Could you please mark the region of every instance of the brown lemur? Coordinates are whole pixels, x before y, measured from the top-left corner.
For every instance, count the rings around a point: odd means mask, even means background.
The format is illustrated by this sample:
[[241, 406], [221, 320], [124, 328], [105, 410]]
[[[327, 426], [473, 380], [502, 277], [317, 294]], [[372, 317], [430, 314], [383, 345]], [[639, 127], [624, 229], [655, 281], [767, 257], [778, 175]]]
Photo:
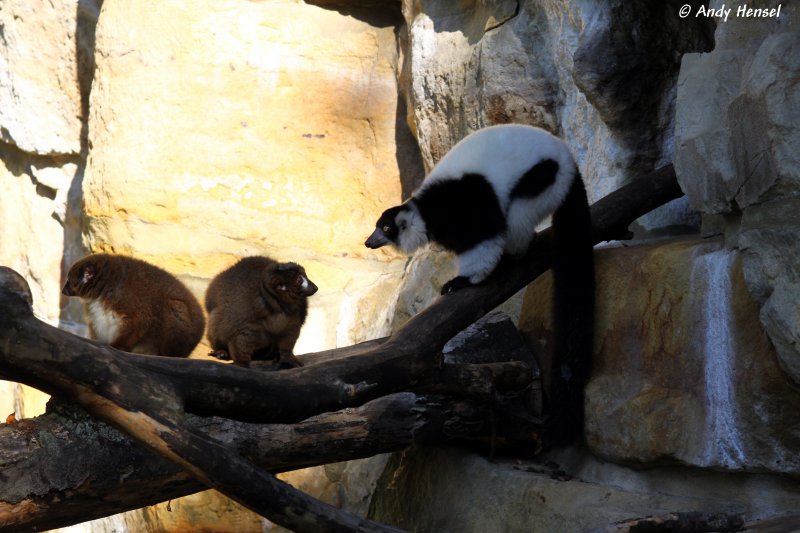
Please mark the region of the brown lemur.
[[306, 318], [308, 306], [307, 298], [317, 292], [318, 287], [308, 279], [303, 267], [295, 263], [279, 263], [267, 256], [245, 257], [219, 274], [211, 281], [206, 293], [205, 304], [208, 315], [208, 329], [207, 336], [213, 350], [210, 354], [222, 359], [230, 358], [239, 366], [248, 367], [253, 360], [276, 360], [279, 367], [293, 367], [302, 366], [302, 362], [292, 352]]
[[183, 283], [167, 271], [141, 260], [121, 255], [99, 253], [84, 257], [73, 264], [69, 270], [62, 294], [77, 297], [83, 302], [89, 331], [92, 338], [124, 351], [145, 354], [180, 357], [188, 356], [201, 340], [205, 323], [202, 308], [197, 300]]

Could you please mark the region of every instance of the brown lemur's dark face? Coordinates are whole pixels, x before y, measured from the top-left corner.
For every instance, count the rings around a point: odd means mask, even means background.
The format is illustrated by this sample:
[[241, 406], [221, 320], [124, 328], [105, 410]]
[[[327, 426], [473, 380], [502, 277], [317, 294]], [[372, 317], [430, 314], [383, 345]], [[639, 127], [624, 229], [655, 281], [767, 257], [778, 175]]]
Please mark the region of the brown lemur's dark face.
[[396, 206], [385, 210], [376, 223], [376, 229], [365, 242], [365, 246], [371, 249], [376, 249], [388, 244], [392, 244], [396, 245], [398, 241], [399, 233], [403, 228], [398, 228], [397, 217], [398, 213], [403, 210], [403, 206]]
[[272, 267], [269, 282], [270, 287], [275, 294], [280, 298], [290, 300], [295, 300], [313, 295], [317, 292], [318, 288], [307, 276], [303, 267], [294, 263], [281, 263]]
[[96, 269], [94, 265], [88, 264], [82, 260], [80, 260], [72, 265], [68, 273], [66, 282], [61, 292], [66, 296], [75, 296], [80, 297], [86, 295], [96, 274]]

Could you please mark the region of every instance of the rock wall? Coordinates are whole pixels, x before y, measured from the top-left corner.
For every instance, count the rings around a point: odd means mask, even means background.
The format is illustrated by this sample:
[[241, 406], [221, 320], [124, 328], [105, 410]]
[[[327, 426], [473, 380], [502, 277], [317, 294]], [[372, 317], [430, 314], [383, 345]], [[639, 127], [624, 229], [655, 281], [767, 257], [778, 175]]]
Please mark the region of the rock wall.
[[[760, 305], [760, 318], [779, 355], [783, 369], [800, 384], [800, 312], [796, 303], [800, 298], [800, 275], [796, 259], [800, 252], [800, 208], [797, 192], [800, 187], [800, 125], [800, 90], [798, 76], [800, 69], [800, 12], [790, 7], [779, 18], [733, 19], [719, 27], [716, 36], [717, 45], [711, 54], [687, 54], [681, 67], [675, 130], [676, 155], [675, 166], [682, 187], [694, 208], [707, 214], [718, 214], [725, 219], [722, 230], [743, 253], [745, 279], [749, 290]], [[764, 2], [765, 8], [777, 8], [780, 2]]]
[[[673, 162], [686, 197], [636, 222], [636, 235], [700, 232], [720, 238], [611, 248], [598, 253], [598, 361], [587, 391], [587, 451], [569, 450], [552, 457], [585, 482], [562, 483], [517, 468], [495, 467], [469, 454], [423, 451], [286, 474], [286, 479], [326, 501], [420, 530], [485, 530], [502, 521], [511, 530], [572, 531], [642, 514], [703, 509], [743, 512], [753, 517], [787, 514], [800, 506], [797, 490], [775, 474], [797, 476], [797, 390], [800, 377], [798, 162], [800, 11], [785, 4], [780, 18], [708, 17], [700, 9], [725, 7], [721, 1], [484, 0], [308, 1], [3, 0], [0, 10], [0, 262], [22, 273], [32, 285], [36, 315], [80, 334], [82, 310], [58, 296], [67, 265], [88, 251], [115, 251], [147, 259], [177, 274], [200, 298], [211, 276], [243, 255], [265, 254], [302, 263], [318, 286], [297, 352], [340, 346], [385, 334], [427, 305], [454, 271], [450, 256], [427, 249], [409, 260], [385, 250], [367, 251], [362, 244], [378, 212], [410, 194], [423, 175], [459, 138], [485, 125], [519, 121], [550, 129], [570, 143], [594, 200], [664, 163]], [[209, 492], [191, 498], [80, 526], [85, 531], [179, 531], [201, 526], [210, 531], [260, 531], [274, 526]], [[508, 307], [537, 346], [546, 352], [550, 333], [548, 280], [542, 279]], [[0, 387], [0, 413], [27, 417], [41, 411], [45, 398], [3, 381]], [[684, 3], [691, 7], [690, 17], [678, 15]], [[498, 514], [467, 512], [492, 508]]]
[[[596, 456], [611, 462], [636, 466], [675, 463], [719, 470], [768, 472], [799, 475], [800, 467], [795, 451], [799, 448], [800, 413], [784, 407], [800, 403], [800, 391], [780, 367], [776, 353], [758, 319], [758, 307], [748, 293], [743, 276], [741, 253], [725, 248], [721, 240], [688, 239], [629, 247], [601, 249], [596, 254], [597, 278], [597, 325], [593, 374], [586, 390], [586, 442]], [[530, 285], [526, 293], [520, 327], [543, 354], [550, 346], [551, 317], [546, 304], [551, 290], [551, 278], [548, 274]]]
[[[427, 0], [402, 2], [408, 42], [403, 78], [411, 116], [426, 165], [429, 169], [453, 144], [475, 129], [492, 124], [518, 122], [539, 125], [567, 139], [595, 198], [605, 195], [619, 185], [672, 159], [672, 125], [677, 77], [682, 53], [709, 50], [713, 47], [713, 23], [705, 19], [681, 20], [670, 2], [648, 3], [577, 1], [554, 0], [494, 1], [461, 0], [457, 2]], [[664, 31], [653, 32], [654, 23]]]
[[[43, 320], [76, 331], [83, 329], [74, 322], [75, 314], [62, 313], [60, 293], [61, 272], [68, 258], [80, 255], [80, 214], [79, 210], [80, 184], [84, 167], [85, 114], [93, 62], [93, 30], [99, 7], [91, 1], [34, 2], [10, 0], [0, 4], [0, 200], [0, 264], [13, 268], [27, 278], [33, 292], [34, 312]], [[19, 417], [42, 413], [48, 396], [28, 387], [0, 381], [0, 407], [3, 418], [13, 412]]]
[[399, 276], [403, 263], [384, 253], [368, 253], [363, 244], [373, 215], [401, 197], [400, 177], [402, 163], [413, 159], [414, 140], [398, 119], [397, 54], [393, 26], [377, 27], [330, 10], [288, 1], [264, 3], [219, 2], [191, 3], [105, 1], [96, 33], [97, 73], [92, 91], [89, 124], [90, 151], [84, 184], [85, 242], [90, 250], [129, 253], [152, 261], [177, 274], [200, 295], [209, 279], [243, 255], [262, 254], [302, 263], [321, 291], [311, 299], [310, 317], [297, 346], [300, 353], [354, 342], [364, 335], [358, 331], [360, 305], [373, 317], [381, 311], [375, 306], [390, 280]]
[[[719, 475], [712, 471], [695, 471], [687, 469], [654, 469], [643, 472], [600, 461], [584, 453], [569, 453], [554, 457], [575, 477], [569, 478], [562, 473], [553, 475], [551, 468], [540, 462], [500, 459], [491, 462], [482, 456], [456, 449], [427, 448], [394, 455], [379, 483], [372, 501], [371, 515], [409, 530], [424, 533], [460, 531], [561, 532], [565, 533], [603, 531], [611, 524], [636, 517], [658, 516], [677, 511], [687, 512], [745, 514], [759, 524], [758, 518], [796, 507], [800, 494], [795, 481], [776, 477], [753, 475]], [[797, 531], [798, 520], [794, 520], [771, 531]], [[753, 528], [745, 531], [770, 531]]]

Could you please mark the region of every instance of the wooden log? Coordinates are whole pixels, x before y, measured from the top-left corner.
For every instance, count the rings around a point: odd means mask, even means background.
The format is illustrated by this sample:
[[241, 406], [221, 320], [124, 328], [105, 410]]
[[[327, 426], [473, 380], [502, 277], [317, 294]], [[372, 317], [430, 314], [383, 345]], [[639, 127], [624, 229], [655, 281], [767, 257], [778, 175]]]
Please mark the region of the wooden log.
[[[519, 417], [524, 405], [510, 403], [510, 399], [523, 391], [527, 400], [534, 373], [521, 359], [532, 361], [532, 356], [523, 338], [507, 316], [497, 313], [478, 322], [456, 338], [447, 351], [447, 361], [436, 374], [418, 385], [420, 390], [455, 390], [459, 398], [408, 393], [384, 396], [355, 409], [325, 413], [293, 425], [256, 425], [219, 418], [189, 417], [190, 426], [242, 453], [248, 461], [272, 472], [365, 457], [402, 449], [413, 444], [443, 443], [456, 439], [477, 441], [488, 451], [495, 419]], [[163, 501], [204, 489], [204, 485], [124, 435], [69, 404], [51, 401], [56, 407], [45, 416], [0, 427], [0, 459], [8, 483], [0, 484], [0, 532], [53, 528]], [[520, 421], [507, 425], [513, 431], [507, 435], [499, 428], [498, 439], [519, 449], [536, 450], [541, 421], [533, 416], [522, 420], [529, 430], [519, 433]], [[507, 363], [480, 364], [476, 361], [499, 361]], [[120, 482], [117, 473], [126, 472], [124, 482]]]
[[184, 412], [180, 390], [168, 377], [137, 364], [140, 358], [82, 339], [48, 326], [34, 317], [29, 304], [16, 286], [0, 285], [0, 371], [4, 377], [29, 384], [57, 396], [75, 401], [94, 416], [111, 424], [132, 436], [153, 452], [170, 460], [208, 487], [217, 489], [252, 510], [287, 528], [297, 531], [357, 531], [394, 532], [398, 529], [361, 518], [309, 497], [243, 458], [235, 451], [189, 425]]
[[[150, 453], [144, 446], [73, 405], [51, 401], [50, 413], [36, 418], [0, 426], [0, 462], [3, 466], [3, 482], [0, 486], [0, 532], [39, 531], [68, 525], [182, 496], [205, 489], [204, 485], [164, 458]], [[412, 445], [447, 442], [452, 439], [487, 437], [490, 433], [491, 405], [480, 406], [440, 396], [400, 393], [379, 398], [358, 408], [323, 414], [294, 425], [259, 425], [223, 419], [191, 416], [190, 425], [238, 452], [249, 461], [274, 473], [305, 467], [361, 458], [403, 449]]]
[[[337, 530], [393, 530], [317, 503], [250, 464], [234, 452], [188, 425], [184, 412], [222, 415], [233, 419], [294, 422], [319, 413], [360, 405], [377, 397], [412, 388], [422, 382], [439, 366], [441, 349], [448, 340], [526, 285], [549, 267], [550, 230], [542, 232], [521, 262], [506, 261], [486, 283], [452, 293], [436, 301], [386, 341], [348, 350], [349, 356], [279, 373], [270, 374], [199, 361], [179, 360], [126, 354], [57, 330], [35, 319], [19, 287], [0, 278], [0, 376], [76, 401], [94, 415], [127, 432], [154, 452], [170, 459], [207, 486], [216, 488], [277, 523], [298, 531]], [[592, 206], [595, 242], [618, 237], [634, 219], [681, 194], [671, 167], [630, 184]]]

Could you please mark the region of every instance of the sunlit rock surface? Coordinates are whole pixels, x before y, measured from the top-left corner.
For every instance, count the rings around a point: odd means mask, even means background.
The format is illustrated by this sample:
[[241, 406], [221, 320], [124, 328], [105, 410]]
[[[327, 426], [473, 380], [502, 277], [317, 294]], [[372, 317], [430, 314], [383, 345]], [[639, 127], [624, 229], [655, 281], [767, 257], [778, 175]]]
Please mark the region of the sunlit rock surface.
[[[749, 295], [742, 274], [740, 253], [723, 247], [718, 240], [689, 240], [609, 249], [597, 251], [597, 297], [595, 355], [592, 376], [586, 391], [586, 436], [590, 450], [602, 458], [622, 464], [653, 465], [669, 462], [719, 469], [800, 474], [796, 450], [800, 449], [800, 410], [792, 408], [800, 403], [800, 392], [784, 372], [758, 318], [758, 307]], [[548, 275], [528, 286], [520, 325], [539, 349], [545, 352], [551, 347], [549, 299], [551, 279]]]
[[39, 154], [78, 154], [81, 148], [81, 90], [78, 77], [78, 56], [76, 52], [78, 37], [76, 33], [79, 5], [78, 0], [47, 2], [23, 0], [5, 0], [0, 8], [0, 28], [3, 28], [0, 50], [0, 141], [14, 144], [24, 151]]
[[393, 26], [377, 27], [334, 11], [287, 1], [264, 3], [230, 1], [191, 3], [105, 1], [97, 32], [97, 73], [92, 93], [89, 125], [91, 149], [83, 187], [87, 228], [84, 239], [91, 250], [128, 253], [159, 264], [181, 277], [201, 297], [207, 280], [242, 256], [260, 254], [301, 263], [321, 291], [311, 299], [309, 317], [296, 349], [299, 353], [352, 343], [361, 333], [342, 329], [344, 322], [358, 328], [364, 319], [350, 315], [355, 309], [370, 317], [382, 311], [363, 299], [378, 302], [385, 282], [402, 274], [402, 262], [386, 251], [371, 252], [363, 245], [380, 211], [401, 201], [401, 170], [397, 152], [412, 152], [416, 146], [397, 116], [398, 94], [395, 72], [397, 53]]

